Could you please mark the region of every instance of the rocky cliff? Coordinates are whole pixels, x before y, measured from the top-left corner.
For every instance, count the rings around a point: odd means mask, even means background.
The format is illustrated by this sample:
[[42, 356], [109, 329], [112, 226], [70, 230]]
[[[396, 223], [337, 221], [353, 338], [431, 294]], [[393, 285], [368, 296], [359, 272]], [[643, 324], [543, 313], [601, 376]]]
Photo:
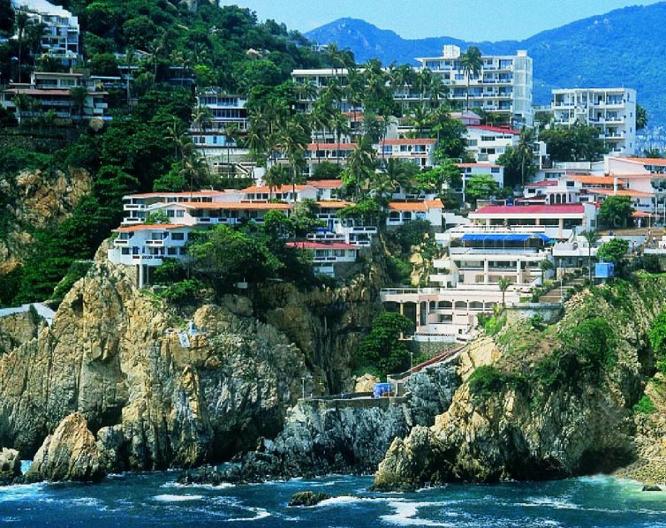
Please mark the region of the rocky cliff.
[[82, 169], [77, 169], [49, 171], [48, 170], [24, 170], [14, 177], [0, 177], [0, 193], [3, 193], [6, 206], [0, 213], [4, 216], [0, 231], [0, 277], [16, 268], [21, 262], [29, 250], [32, 239], [31, 232], [36, 229], [44, 229], [54, 222], [60, 221], [68, 216], [82, 197], [91, 191], [92, 179], [89, 173]]
[[375, 476], [375, 486], [379, 489], [401, 489], [454, 481], [494, 481], [506, 479], [532, 479], [555, 478], [612, 470], [627, 464], [638, 456], [634, 437], [636, 429], [632, 408], [641, 395], [645, 378], [653, 363], [647, 337], [651, 322], [664, 306], [666, 278], [639, 274], [632, 283], [622, 282], [577, 295], [567, 304], [565, 316], [557, 324], [544, 327], [540, 321], [525, 321], [506, 328], [490, 342], [486, 337], [485, 353], [475, 359], [468, 353], [464, 361], [468, 368], [448, 410], [439, 416], [432, 427], [415, 427], [406, 438], [394, 440]]
[[33, 337], [0, 356], [0, 445], [17, 448], [24, 457], [31, 457], [66, 416], [79, 412], [94, 436], [102, 471], [183, 467], [226, 460], [234, 454], [254, 447], [259, 437], [273, 438], [281, 429], [287, 409], [295, 403], [304, 383], [309, 394], [347, 386], [350, 382], [350, 353], [375, 316], [380, 269], [373, 267], [346, 286], [299, 292], [292, 284], [270, 284], [252, 298], [228, 294], [216, 304], [207, 304], [182, 311], [169, 306], [148, 290], [137, 290], [126, 270], [105, 262], [103, 245], [93, 267], [64, 298], [51, 327], [41, 326]]
[[449, 406], [453, 393], [459, 382], [456, 364], [450, 363], [434, 366], [412, 376], [404, 385], [408, 395], [394, 403], [387, 399], [377, 400], [341, 400], [319, 399], [301, 401], [290, 410], [281, 433], [273, 440], [263, 440], [256, 450], [242, 457], [238, 462], [218, 472], [208, 469], [186, 473], [181, 479], [182, 483], [203, 482], [215, 483], [223, 481], [258, 481], [335, 473], [369, 473], [373, 471], [394, 439], [406, 435], [415, 425], [432, 425], [435, 416]]

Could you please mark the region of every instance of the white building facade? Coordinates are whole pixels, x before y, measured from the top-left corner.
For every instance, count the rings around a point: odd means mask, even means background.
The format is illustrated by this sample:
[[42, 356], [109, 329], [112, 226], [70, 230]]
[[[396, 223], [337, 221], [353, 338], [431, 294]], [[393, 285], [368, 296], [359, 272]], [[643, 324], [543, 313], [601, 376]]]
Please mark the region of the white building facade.
[[577, 123], [582, 123], [593, 126], [599, 129], [600, 137], [609, 148], [611, 155], [633, 155], [636, 150], [636, 113], [637, 97], [636, 90], [625, 88], [573, 88], [571, 89], [557, 89], [552, 91], [551, 109], [553, 113], [554, 124], [562, 126], [571, 126]]
[[[469, 79], [469, 96], [470, 110], [478, 109], [503, 115], [512, 126], [532, 126], [533, 120], [532, 102], [533, 82], [533, 63], [526, 51], [518, 51], [516, 55], [491, 56], [487, 55], [482, 56], [482, 68], [480, 74]], [[445, 45], [441, 56], [435, 57], [417, 58], [423, 69], [428, 69], [440, 76], [445, 86], [449, 87], [450, 92], [448, 98], [462, 106], [466, 104], [468, 92], [468, 80], [461, 64], [462, 53], [460, 47], [453, 45]]]

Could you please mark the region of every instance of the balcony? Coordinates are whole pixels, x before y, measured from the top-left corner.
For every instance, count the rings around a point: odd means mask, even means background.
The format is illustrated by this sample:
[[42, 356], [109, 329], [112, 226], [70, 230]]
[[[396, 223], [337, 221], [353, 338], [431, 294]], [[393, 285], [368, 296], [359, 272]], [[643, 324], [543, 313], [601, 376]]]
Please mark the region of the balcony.
[[149, 247], [164, 247], [164, 240], [162, 239], [149, 239], [151, 240], [146, 240], [145, 244]]

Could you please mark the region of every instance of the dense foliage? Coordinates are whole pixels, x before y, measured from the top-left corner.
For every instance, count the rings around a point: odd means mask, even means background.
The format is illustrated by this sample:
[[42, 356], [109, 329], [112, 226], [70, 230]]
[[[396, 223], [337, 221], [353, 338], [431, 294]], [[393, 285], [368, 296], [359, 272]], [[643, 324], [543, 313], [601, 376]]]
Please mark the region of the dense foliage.
[[578, 123], [571, 127], [555, 126], [542, 132], [540, 139], [546, 143], [549, 155], [552, 160], [558, 162], [595, 161], [601, 160], [608, 151], [608, 146], [604, 144], [603, 140], [599, 139], [599, 130], [594, 126]]
[[604, 200], [599, 209], [598, 215], [599, 223], [603, 226], [609, 228], [625, 228], [631, 226], [633, 222], [632, 216], [634, 209], [630, 198], [626, 196], [609, 196]]
[[410, 365], [410, 354], [407, 345], [399, 339], [403, 335], [407, 335], [413, 331], [413, 323], [408, 319], [400, 314], [391, 312], [383, 312], [374, 319], [370, 333], [360, 344], [356, 360], [358, 372], [370, 372], [378, 374], [383, 377], [391, 373], [398, 373], [408, 369]]

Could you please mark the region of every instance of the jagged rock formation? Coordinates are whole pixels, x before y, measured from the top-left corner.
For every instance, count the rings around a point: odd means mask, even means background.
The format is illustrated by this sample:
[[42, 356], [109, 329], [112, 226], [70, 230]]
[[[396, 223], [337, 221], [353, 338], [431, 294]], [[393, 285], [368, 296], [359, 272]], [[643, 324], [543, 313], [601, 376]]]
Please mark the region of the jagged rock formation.
[[12, 449], [2, 448], [0, 451], [0, 486], [13, 483], [21, 474], [21, 463], [18, 451]]
[[33, 311], [28, 311], [14, 314], [2, 317], [0, 317], [0, 355], [36, 337], [40, 326], [44, 323], [41, 317]]
[[415, 425], [430, 425], [436, 415], [446, 409], [459, 382], [455, 365], [450, 363], [434, 366], [411, 377], [405, 385], [410, 395], [401, 402], [392, 403], [388, 400], [316, 400], [301, 402], [290, 410], [283, 431], [273, 440], [263, 440], [256, 450], [242, 457], [239, 462], [218, 472], [208, 469], [186, 473], [180, 481], [184, 483], [203, 482], [218, 483], [222, 481], [251, 482], [279, 478], [322, 475], [330, 473], [370, 473], [376, 468], [394, 438], [403, 436]]
[[[495, 338], [495, 350], [484, 356], [497, 370], [492, 380], [486, 380], [486, 393], [478, 394], [480, 384], [473, 385], [467, 373], [464, 382], [457, 391], [448, 410], [439, 416], [432, 427], [417, 427], [404, 439], [395, 439], [374, 477], [377, 489], [402, 489], [454, 481], [495, 481], [505, 479], [533, 479], [556, 478], [612, 470], [628, 463], [636, 456], [633, 438], [635, 428], [631, 409], [641, 395], [643, 377], [652, 362], [646, 336], [651, 322], [664, 306], [664, 278], [640, 275], [632, 285], [623, 283], [579, 295], [568, 303], [565, 317], [555, 326], [539, 331], [526, 321], [506, 329]], [[598, 372], [592, 365], [586, 346], [595, 351], [596, 333], [575, 337], [580, 323], [593, 317], [606, 321], [613, 332], [607, 343], [611, 352]], [[574, 355], [556, 355], [563, 347], [573, 347]], [[573, 356], [585, 358], [579, 363], [570, 363]]]
[[86, 419], [79, 413], [74, 413], [62, 420], [52, 435], [48, 436], [36, 454], [32, 464], [26, 475], [26, 480], [30, 482], [45, 480], [52, 481], [77, 481], [86, 482], [100, 480], [104, 475], [103, 469], [101, 468], [98, 451], [94, 436], [88, 428]]
[[44, 229], [53, 222], [62, 220], [69, 215], [81, 198], [90, 192], [92, 185], [91, 175], [83, 169], [70, 169], [66, 171], [24, 170], [11, 179], [0, 177], [0, 192], [12, 198], [5, 210], [0, 211], [6, 218], [6, 236], [0, 238], [0, 277], [16, 268], [29, 250], [32, 238], [28, 231], [35, 229]]
[[301, 377], [307, 374], [302, 353], [273, 327], [235, 312], [243, 304], [230, 302], [225, 306], [203, 305], [192, 316], [197, 327], [206, 331], [190, 338], [190, 347], [183, 347], [178, 333], [171, 330], [187, 325], [148, 292], [137, 290], [120, 270], [99, 261], [96, 269], [76, 284], [62, 302], [52, 326], [41, 328], [37, 337], [0, 357], [0, 444], [18, 448], [26, 456], [31, 456], [62, 419], [77, 410], [87, 419], [90, 430], [97, 433], [102, 464], [109, 471], [117, 468], [150, 469], [193, 465], [223, 459], [253, 443], [258, 435], [272, 436], [279, 431], [285, 411], [300, 391]]
[[[0, 444], [17, 448], [30, 458], [64, 418], [77, 411], [87, 419], [89, 429], [94, 433], [103, 471], [195, 466], [207, 462], [220, 462], [255, 445], [258, 437], [273, 437], [281, 430], [286, 412], [300, 394], [303, 377], [309, 393], [343, 388], [352, 381], [349, 372], [350, 355], [375, 315], [381, 271], [377, 266], [344, 288], [299, 292], [292, 284], [269, 284], [251, 299], [235, 295], [226, 296], [219, 305], [207, 304], [185, 314], [170, 307], [147, 290], [137, 290], [125, 269], [106, 263], [103, 244], [91, 272], [73, 287], [61, 304], [51, 327], [40, 327], [37, 336], [0, 356]], [[185, 338], [189, 318], [200, 331]]]

